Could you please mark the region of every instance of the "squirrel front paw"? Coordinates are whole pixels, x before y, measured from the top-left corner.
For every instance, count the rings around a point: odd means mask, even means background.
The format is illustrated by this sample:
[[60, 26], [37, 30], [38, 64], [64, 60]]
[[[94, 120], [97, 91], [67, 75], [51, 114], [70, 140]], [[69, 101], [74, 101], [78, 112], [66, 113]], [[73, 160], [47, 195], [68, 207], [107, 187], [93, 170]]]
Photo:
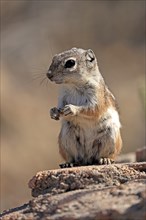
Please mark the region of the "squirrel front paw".
[[67, 105], [65, 105], [65, 106], [62, 110], [64, 116], [70, 115], [74, 116], [75, 114], [76, 116], [77, 110], [76, 106], [75, 106], [71, 104]]
[[50, 117], [55, 120], [59, 120], [60, 116], [60, 113], [59, 108], [58, 110], [55, 106], [54, 108], [50, 109]]

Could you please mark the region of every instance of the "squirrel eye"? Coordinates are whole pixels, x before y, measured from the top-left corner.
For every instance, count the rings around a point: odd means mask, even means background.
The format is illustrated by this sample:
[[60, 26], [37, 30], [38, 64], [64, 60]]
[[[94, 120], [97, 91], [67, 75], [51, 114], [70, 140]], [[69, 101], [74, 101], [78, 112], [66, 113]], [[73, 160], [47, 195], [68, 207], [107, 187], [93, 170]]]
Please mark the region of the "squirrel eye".
[[75, 60], [71, 59], [67, 61], [66, 62], [64, 67], [66, 68], [70, 68], [74, 66], [75, 64]]

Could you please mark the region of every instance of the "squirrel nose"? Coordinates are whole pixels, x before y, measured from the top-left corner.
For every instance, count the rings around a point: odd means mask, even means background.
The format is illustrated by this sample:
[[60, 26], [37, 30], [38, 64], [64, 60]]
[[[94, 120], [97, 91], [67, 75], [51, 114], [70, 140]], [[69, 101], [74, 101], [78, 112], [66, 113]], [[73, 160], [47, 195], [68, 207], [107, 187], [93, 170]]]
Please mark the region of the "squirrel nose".
[[52, 70], [48, 70], [47, 74], [46, 74], [49, 79], [51, 79], [53, 76], [52, 72], [50, 71]]

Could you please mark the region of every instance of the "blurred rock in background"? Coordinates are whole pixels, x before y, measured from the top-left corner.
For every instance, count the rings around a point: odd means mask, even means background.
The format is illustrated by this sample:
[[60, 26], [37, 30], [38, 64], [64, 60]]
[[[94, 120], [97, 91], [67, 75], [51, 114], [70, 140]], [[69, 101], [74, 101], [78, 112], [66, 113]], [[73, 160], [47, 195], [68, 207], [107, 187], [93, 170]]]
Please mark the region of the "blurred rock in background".
[[86, 49], [91, 48], [97, 56], [99, 67], [109, 87], [115, 95], [118, 101], [121, 115], [123, 143], [123, 153], [134, 151], [139, 147], [144, 146], [145, 135], [144, 98], [141, 94], [144, 94], [145, 86], [144, 82], [145, 72], [145, 1], [80, 1], [14, 1], [7, 1], [1, 1], [1, 112], [1, 121], [2, 125], [1, 140], [1, 208], [2, 210], [20, 205], [30, 198], [30, 193], [27, 187], [28, 180], [38, 171], [48, 169], [57, 168], [62, 159], [58, 155], [57, 138], [61, 124], [50, 119], [49, 114], [49, 108], [56, 106], [57, 100], [57, 92], [58, 88], [55, 84], [48, 82], [45, 76], [53, 55], [73, 47], [80, 47]]

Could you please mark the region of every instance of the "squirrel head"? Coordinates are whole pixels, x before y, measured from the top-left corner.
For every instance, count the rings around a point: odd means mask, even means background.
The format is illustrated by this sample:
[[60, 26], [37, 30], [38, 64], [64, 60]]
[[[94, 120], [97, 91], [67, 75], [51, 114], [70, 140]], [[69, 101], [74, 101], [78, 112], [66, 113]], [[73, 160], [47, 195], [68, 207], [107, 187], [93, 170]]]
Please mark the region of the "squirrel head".
[[94, 53], [91, 49], [86, 50], [78, 48], [73, 48], [71, 49], [61, 53], [54, 56], [51, 64], [48, 70], [47, 75], [48, 78], [58, 84], [62, 83], [69, 84], [76, 84], [85, 83], [89, 81], [93, 76], [97, 77], [98, 69], [96, 57]]

